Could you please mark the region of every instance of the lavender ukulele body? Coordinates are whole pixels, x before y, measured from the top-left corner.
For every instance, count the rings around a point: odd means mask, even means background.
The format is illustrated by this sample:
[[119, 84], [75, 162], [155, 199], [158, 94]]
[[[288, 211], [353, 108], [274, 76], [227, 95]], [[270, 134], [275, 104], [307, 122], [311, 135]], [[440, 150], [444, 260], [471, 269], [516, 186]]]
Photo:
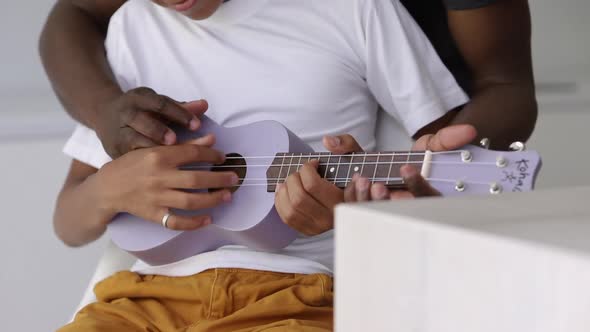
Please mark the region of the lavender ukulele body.
[[[108, 226], [108, 233], [115, 244], [149, 264], [159, 265], [177, 261], [200, 253], [213, 250], [228, 244], [237, 244], [260, 250], [271, 251], [283, 248], [295, 239], [297, 233], [281, 221], [274, 207], [274, 193], [266, 191], [266, 181], [259, 181], [266, 178], [266, 172], [274, 158], [265, 158], [247, 159], [247, 164], [244, 184], [262, 184], [260, 185], [243, 185], [234, 192], [231, 204], [222, 204], [216, 208], [198, 211], [197, 213], [211, 215], [213, 221], [211, 225], [195, 231], [176, 231], [163, 228], [160, 224], [152, 223], [128, 214], [121, 214]], [[272, 156], [285, 151], [308, 153], [313, 151], [310, 147], [279, 123], [272, 121], [264, 121], [244, 126], [229, 128], [221, 127], [207, 117], [202, 117], [202, 127], [195, 133], [181, 132], [179, 137], [181, 141], [211, 133], [216, 135], [215, 149], [223, 151], [227, 154], [236, 153], [242, 156]], [[192, 212], [175, 210], [174, 213], [190, 214]]]
[[291, 243], [296, 237], [296, 232], [281, 221], [274, 207], [274, 192], [278, 183], [283, 183], [289, 175], [298, 171], [300, 166], [311, 159], [319, 159], [318, 172], [324, 179], [342, 188], [348, 184], [354, 174], [358, 173], [374, 182], [380, 182], [391, 188], [404, 188], [404, 184], [399, 175], [400, 168], [406, 164], [413, 164], [431, 184], [445, 196], [464, 194], [494, 194], [532, 190], [541, 164], [540, 158], [535, 151], [493, 151], [473, 146], [467, 146], [455, 151], [439, 152], [418, 151], [366, 152], [347, 155], [333, 155], [327, 152], [315, 152], [295, 135], [279, 123], [272, 121], [263, 121], [244, 126], [229, 128], [221, 127], [207, 117], [202, 117], [202, 126], [197, 133], [179, 131], [180, 141], [212, 133], [216, 136], [215, 148], [226, 153], [228, 157], [224, 165], [210, 165], [198, 164], [185, 166], [181, 168], [218, 171], [236, 171], [242, 180], [232, 195], [232, 202], [212, 209], [193, 211], [173, 210], [175, 214], [207, 214], [212, 216], [213, 224], [195, 231], [174, 231], [128, 214], [119, 214], [107, 229], [114, 243], [149, 264], [158, 265], [170, 263], [229, 244], [243, 245], [257, 250], [276, 251]]

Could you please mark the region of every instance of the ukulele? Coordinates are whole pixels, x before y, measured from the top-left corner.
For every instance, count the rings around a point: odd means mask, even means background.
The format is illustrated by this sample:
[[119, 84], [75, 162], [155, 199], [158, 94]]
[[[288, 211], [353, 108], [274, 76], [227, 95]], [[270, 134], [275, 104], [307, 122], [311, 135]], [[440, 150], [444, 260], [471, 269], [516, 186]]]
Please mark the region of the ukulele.
[[326, 180], [341, 188], [345, 188], [356, 172], [374, 182], [380, 182], [392, 189], [405, 188], [399, 172], [402, 165], [411, 164], [421, 171], [422, 176], [435, 188], [445, 196], [472, 194], [488, 194], [495, 195], [505, 192], [531, 191], [542, 162], [535, 151], [523, 151], [522, 142], [511, 145], [516, 151], [494, 151], [471, 145], [455, 151], [436, 152], [424, 151], [367, 152], [337, 155], [326, 152], [315, 152], [299, 138], [279, 123], [274, 121], [263, 121], [231, 128], [221, 127], [205, 115], [201, 119], [201, 128], [195, 132], [180, 129], [177, 136], [182, 141], [212, 133], [217, 137], [214, 148], [228, 153], [224, 164], [218, 165], [199, 163], [182, 166], [181, 169], [220, 171], [232, 171], [239, 175], [240, 183], [231, 189], [233, 193], [232, 202], [215, 208], [196, 211], [172, 210], [173, 214], [184, 215], [209, 214], [212, 218], [212, 224], [194, 231], [179, 231], [171, 230], [129, 214], [121, 213], [108, 225], [108, 231], [113, 243], [151, 265], [160, 265], [175, 262], [200, 253], [214, 250], [224, 245], [233, 244], [243, 245], [257, 250], [276, 251], [288, 245], [297, 237], [297, 232], [282, 222], [274, 206], [275, 190], [278, 184], [283, 183], [289, 175], [297, 172], [302, 165], [313, 159], [319, 160], [318, 172]]

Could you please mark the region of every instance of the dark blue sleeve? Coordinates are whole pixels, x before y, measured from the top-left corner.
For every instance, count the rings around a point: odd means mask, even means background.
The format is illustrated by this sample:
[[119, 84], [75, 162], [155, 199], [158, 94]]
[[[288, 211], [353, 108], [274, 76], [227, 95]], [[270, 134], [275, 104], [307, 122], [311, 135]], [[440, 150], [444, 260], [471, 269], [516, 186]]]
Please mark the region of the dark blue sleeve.
[[484, 7], [492, 4], [500, 0], [443, 0], [447, 9], [452, 10], [461, 10], [474, 9]]

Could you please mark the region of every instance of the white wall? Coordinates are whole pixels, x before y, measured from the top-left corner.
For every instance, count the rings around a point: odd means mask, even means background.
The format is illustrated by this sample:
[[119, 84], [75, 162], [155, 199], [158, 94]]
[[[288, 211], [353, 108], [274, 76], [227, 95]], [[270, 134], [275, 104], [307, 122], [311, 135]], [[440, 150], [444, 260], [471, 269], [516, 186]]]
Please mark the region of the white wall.
[[590, 167], [587, 127], [590, 123], [590, 35], [590, 24], [588, 18], [590, 11], [590, 0], [567, 0], [563, 1], [543, 0], [530, 1], [533, 18], [533, 41], [535, 73], [538, 87], [537, 92], [539, 104], [539, 120], [535, 131], [529, 143], [530, 148], [539, 150], [543, 158], [544, 165], [537, 183], [539, 188], [562, 186], [572, 186], [578, 184], [590, 184], [590, 175], [587, 171]]
[[[3, 221], [0, 236], [0, 258], [4, 264], [0, 271], [0, 294], [4, 300], [0, 302], [0, 322], [5, 330], [26, 331], [51, 331], [68, 318], [80, 298], [104, 243], [100, 243], [81, 249], [66, 249], [53, 235], [51, 220], [54, 199], [66, 171], [68, 160], [59, 153], [71, 124], [52, 96], [37, 57], [37, 37], [46, 14], [53, 1], [49, 0], [7, 2], [0, 13], [0, 40], [2, 44], [0, 55], [0, 99], [2, 107], [0, 112], [0, 205]], [[590, 10], [590, 0], [533, 0], [535, 64], [538, 78], [542, 84], [540, 121], [531, 146], [541, 151], [545, 160], [545, 166], [539, 182], [540, 186], [571, 185], [581, 181], [590, 184], [586, 169], [590, 169], [590, 162], [583, 152], [588, 151], [585, 132], [590, 119], [590, 52], [588, 14]]]
[[72, 125], [54, 97], [38, 60], [37, 49], [38, 34], [50, 7], [54, 1], [48, 0], [6, 2], [0, 14], [0, 71], [0, 209], [2, 216], [2, 226], [0, 232], [0, 298], [0, 324], [4, 329], [12, 331], [53, 331], [69, 319], [82, 296], [104, 245], [104, 240], [80, 249], [71, 249], [64, 246], [54, 235], [51, 223], [55, 198], [70, 162], [61, 152], [61, 148]]

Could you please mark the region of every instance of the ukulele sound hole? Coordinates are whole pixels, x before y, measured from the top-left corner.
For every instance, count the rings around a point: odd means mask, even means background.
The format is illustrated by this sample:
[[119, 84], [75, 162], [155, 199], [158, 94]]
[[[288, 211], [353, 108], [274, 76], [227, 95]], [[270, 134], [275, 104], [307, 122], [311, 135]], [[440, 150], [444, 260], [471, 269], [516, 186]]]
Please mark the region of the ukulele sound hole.
[[[236, 190], [240, 187], [244, 180], [246, 175], [247, 170], [246, 163], [245, 159], [240, 154], [236, 153], [231, 153], [226, 155], [226, 161], [222, 164], [213, 166], [211, 169], [212, 172], [233, 172], [237, 174], [239, 179], [239, 184], [235, 186], [228, 188], [233, 194]], [[221, 189], [209, 189], [210, 192], [219, 190]]]

